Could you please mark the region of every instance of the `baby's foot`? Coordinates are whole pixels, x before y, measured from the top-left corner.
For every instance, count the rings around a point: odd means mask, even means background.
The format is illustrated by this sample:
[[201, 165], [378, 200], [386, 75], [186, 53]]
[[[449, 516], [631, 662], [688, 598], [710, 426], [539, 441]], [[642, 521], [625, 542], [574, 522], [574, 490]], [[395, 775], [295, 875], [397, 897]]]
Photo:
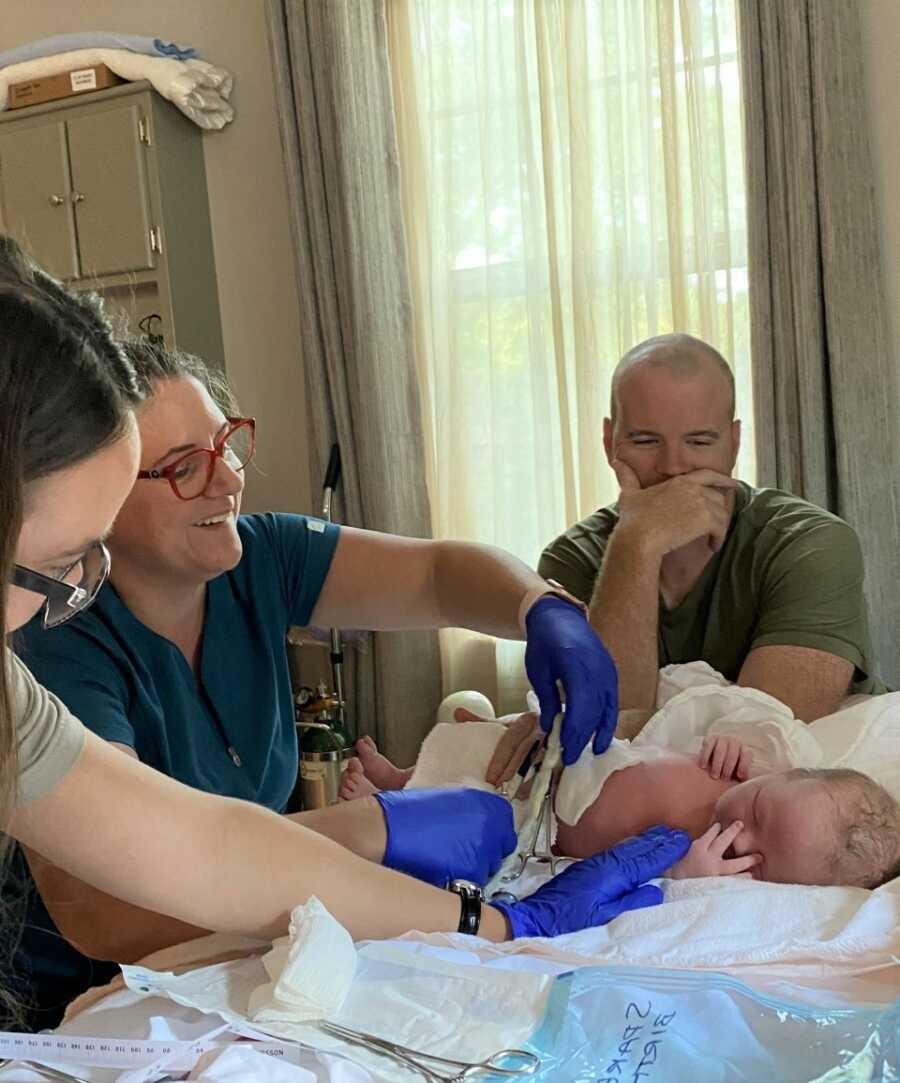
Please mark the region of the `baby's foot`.
[[349, 801], [368, 796], [378, 792], [377, 788], [366, 778], [362, 762], [358, 758], [354, 757], [348, 761], [347, 766], [343, 773], [339, 790], [339, 796], [342, 801]]
[[358, 740], [355, 747], [366, 778], [380, 790], [396, 790], [404, 788], [411, 774], [411, 770], [399, 768], [379, 752], [373, 739], [366, 736]]

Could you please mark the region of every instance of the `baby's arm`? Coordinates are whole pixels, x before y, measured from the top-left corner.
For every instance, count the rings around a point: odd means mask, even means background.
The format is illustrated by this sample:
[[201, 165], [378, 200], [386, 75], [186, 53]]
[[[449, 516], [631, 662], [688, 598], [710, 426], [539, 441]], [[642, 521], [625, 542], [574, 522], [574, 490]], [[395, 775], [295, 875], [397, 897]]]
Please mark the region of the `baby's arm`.
[[724, 858], [725, 853], [740, 833], [743, 827], [741, 821], [735, 821], [723, 830], [716, 822], [699, 838], [693, 842], [687, 854], [666, 873], [671, 878], [689, 878], [731, 875], [747, 872], [760, 862], [760, 854], [750, 854], [732, 858]]
[[712, 779], [734, 779], [743, 781], [750, 777], [750, 769], [753, 754], [751, 747], [735, 738], [721, 735], [713, 735], [704, 738], [698, 760], [699, 766], [707, 771]]

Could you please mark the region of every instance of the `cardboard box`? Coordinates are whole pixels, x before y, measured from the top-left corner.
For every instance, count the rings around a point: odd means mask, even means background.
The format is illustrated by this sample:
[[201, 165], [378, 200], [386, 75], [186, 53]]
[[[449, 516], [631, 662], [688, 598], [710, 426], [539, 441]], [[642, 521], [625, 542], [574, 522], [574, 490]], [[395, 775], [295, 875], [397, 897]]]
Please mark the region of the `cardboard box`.
[[94, 66], [82, 68], [38, 79], [28, 80], [10, 85], [8, 108], [12, 109], [25, 107], [118, 85], [126, 81], [115, 74], [103, 63]]

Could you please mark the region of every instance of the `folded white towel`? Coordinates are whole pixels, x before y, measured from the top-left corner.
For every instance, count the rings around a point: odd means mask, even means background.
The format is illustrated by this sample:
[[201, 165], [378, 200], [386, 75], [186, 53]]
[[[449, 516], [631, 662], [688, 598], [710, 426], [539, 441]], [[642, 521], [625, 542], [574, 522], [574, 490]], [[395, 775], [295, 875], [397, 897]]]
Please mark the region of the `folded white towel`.
[[39, 58], [0, 69], [0, 110], [7, 107], [10, 84], [103, 64], [127, 81], [148, 80], [157, 92], [170, 101], [201, 128], [219, 130], [233, 119], [234, 111], [228, 100], [233, 87], [233, 77], [228, 71], [204, 61], [194, 59], [182, 60], [153, 57], [121, 49], [89, 48]]
[[455, 787], [463, 786], [492, 792], [496, 789], [485, 781], [486, 770], [497, 744], [505, 731], [505, 726], [496, 722], [470, 723], [438, 722], [426, 737], [421, 747], [413, 773], [406, 788], [417, 788], [446, 786]]
[[276, 940], [262, 961], [269, 979], [250, 994], [247, 1010], [248, 1019], [258, 1024], [311, 1021], [331, 1018], [338, 1013], [348, 994], [356, 971], [357, 955], [351, 936], [313, 895], [306, 903], [295, 908], [291, 916], [289, 936]]

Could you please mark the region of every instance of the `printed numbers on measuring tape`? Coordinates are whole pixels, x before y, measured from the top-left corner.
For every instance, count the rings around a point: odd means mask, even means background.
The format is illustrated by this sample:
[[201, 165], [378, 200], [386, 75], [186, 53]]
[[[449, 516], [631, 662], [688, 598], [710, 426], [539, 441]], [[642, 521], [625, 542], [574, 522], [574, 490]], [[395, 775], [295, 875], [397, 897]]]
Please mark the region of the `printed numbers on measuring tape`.
[[[179, 1040], [118, 1039], [106, 1037], [80, 1037], [65, 1035], [0, 1032], [0, 1058], [7, 1060], [30, 1061], [46, 1065], [99, 1067], [126, 1070], [152, 1067], [164, 1062], [167, 1069], [189, 1071], [203, 1053], [225, 1048], [232, 1043], [214, 1040], [210, 1035], [195, 1041]], [[253, 1041], [252, 1049], [299, 1065], [302, 1051], [299, 1046], [275, 1041]], [[227, 1025], [213, 1032], [218, 1034], [227, 1029]]]

